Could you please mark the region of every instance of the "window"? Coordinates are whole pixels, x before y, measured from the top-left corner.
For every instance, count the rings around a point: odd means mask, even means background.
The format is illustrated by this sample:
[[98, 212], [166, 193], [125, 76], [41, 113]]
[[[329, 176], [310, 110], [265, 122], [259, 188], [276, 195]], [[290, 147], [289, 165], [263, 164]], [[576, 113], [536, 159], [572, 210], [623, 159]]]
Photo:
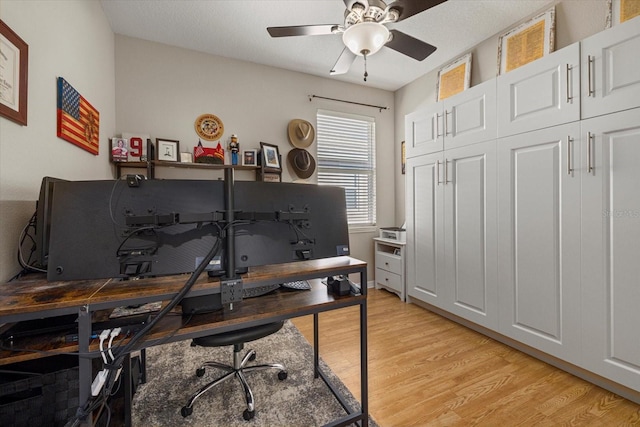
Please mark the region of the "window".
[[369, 117], [319, 110], [317, 114], [317, 173], [319, 185], [334, 185], [345, 188], [348, 222], [350, 226], [372, 226], [376, 224], [375, 161], [375, 120]]

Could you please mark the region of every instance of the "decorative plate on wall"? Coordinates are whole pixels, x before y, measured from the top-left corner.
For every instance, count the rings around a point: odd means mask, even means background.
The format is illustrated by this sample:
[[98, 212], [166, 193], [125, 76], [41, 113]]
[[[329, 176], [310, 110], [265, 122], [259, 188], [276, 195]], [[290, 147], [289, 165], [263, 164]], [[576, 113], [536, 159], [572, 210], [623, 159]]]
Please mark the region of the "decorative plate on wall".
[[197, 135], [203, 139], [211, 141], [216, 140], [221, 138], [224, 132], [224, 126], [221, 120], [216, 116], [212, 114], [203, 114], [196, 119], [195, 124], [195, 128]]

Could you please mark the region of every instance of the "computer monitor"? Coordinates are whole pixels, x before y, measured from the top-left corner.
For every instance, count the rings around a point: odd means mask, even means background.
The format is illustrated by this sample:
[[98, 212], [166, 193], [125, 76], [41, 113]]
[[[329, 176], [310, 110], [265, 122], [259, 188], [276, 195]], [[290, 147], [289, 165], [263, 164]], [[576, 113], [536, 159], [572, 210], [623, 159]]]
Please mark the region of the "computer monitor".
[[46, 269], [48, 261], [49, 247], [49, 241], [51, 225], [51, 217], [53, 201], [53, 189], [55, 184], [59, 182], [65, 182], [65, 180], [53, 177], [45, 176], [42, 180], [39, 194], [39, 198], [36, 204], [35, 242], [35, 263], [37, 267]]
[[[225, 182], [206, 180], [158, 180], [136, 181], [133, 186], [122, 180], [112, 181], [84, 181], [60, 183], [55, 185], [48, 274], [48, 280], [64, 280], [158, 276], [193, 272], [218, 239], [226, 237]], [[344, 189], [337, 187], [295, 184], [238, 181], [233, 185], [235, 245], [235, 267], [239, 273], [253, 266], [282, 263], [306, 259], [314, 259], [349, 254], [349, 246]], [[214, 274], [226, 274], [226, 243], [208, 268]]]

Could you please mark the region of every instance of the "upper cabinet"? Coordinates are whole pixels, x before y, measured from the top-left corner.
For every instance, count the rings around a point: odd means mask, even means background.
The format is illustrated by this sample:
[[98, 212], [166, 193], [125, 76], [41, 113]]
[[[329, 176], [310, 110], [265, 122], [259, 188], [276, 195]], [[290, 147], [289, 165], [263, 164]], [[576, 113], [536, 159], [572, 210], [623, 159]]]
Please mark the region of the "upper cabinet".
[[639, 17], [590, 37], [582, 41], [581, 63], [582, 67], [582, 118], [589, 118], [640, 106], [640, 26]]
[[498, 118], [498, 137], [504, 137], [538, 129], [576, 121], [580, 119], [580, 51], [579, 42], [567, 47], [498, 77], [497, 82]]
[[406, 154], [407, 158], [490, 140], [496, 138], [496, 81], [492, 79], [449, 98], [407, 115], [405, 121]]

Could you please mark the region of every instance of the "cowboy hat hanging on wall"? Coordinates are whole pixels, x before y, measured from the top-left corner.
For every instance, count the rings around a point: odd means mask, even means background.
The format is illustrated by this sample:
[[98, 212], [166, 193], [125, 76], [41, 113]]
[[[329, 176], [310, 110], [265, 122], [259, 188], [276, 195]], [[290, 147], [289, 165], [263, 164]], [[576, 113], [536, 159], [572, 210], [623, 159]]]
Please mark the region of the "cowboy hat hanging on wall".
[[313, 142], [315, 138], [315, 132], [312, 124], [306, 120], [300, 119], [294, 119], [289, 122], [288, 129], [288, 136], [290, 142], [294, 147], [304, 149], [309, 147]]
[[312, 176], [315, 170], [316, 165], [315, 160], [306, 149], [293, 148], [295, 149], [290, 150], [287, 157], [290, 165], [297, 176], [302, 179], [306, 179]]
[[312, 124], [306, 120], [300, 119], [294, 119], [289, 122], [288, 129], [288, 137], [290, 142], [295, 148], [289, 151], [287, 157], [289, 165], [297, 176], [302, 179], [306, 179], [312, 176], [315, 170], [316, 164], [315, 160], [311, 154], [306, 150], [313, 142], [315, 138], [315, 132]]

